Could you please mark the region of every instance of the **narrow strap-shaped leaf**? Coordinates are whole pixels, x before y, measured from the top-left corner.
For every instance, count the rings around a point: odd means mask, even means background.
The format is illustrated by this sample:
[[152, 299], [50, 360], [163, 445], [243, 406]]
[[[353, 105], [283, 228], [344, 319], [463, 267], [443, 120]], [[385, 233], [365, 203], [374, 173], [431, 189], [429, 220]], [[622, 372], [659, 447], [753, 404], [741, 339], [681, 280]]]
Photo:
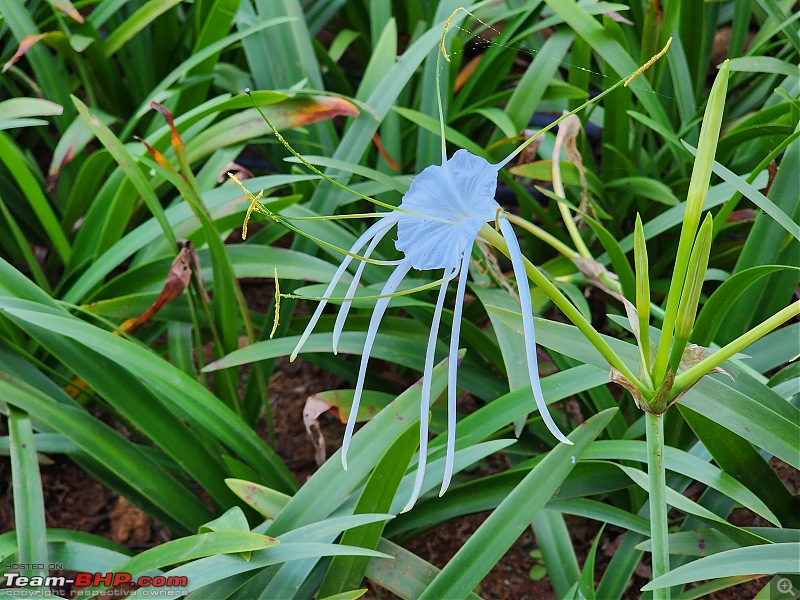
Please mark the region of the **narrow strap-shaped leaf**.
[[30, 204], [31, 208], [42, 226], [45, 234], [52, 244], [54, 249], [64, 263], [69, 261], [71, 253], [71, 247], [54, 211], [25, 160], [21, 150], [6, 133], [0, 131], [0, 158], [9, 170]]
[[[398, 488], [416, 448], [417, 429], [412, 427], [402, 434], [387, 451], [369, 478], [355, 508], [355, 513], [378, 512], [388, 512]], [[320, 597], [359, 587], [367, 570], [370, 560], [364, 557], [336, 557], [332, 560], [318, 593]], [[349, 530], [342, 537], [342, 544], [377, 549], [385, 523], [377, 522], [372, 524]]]
[[[791, 235], [800, 242], [800, 225], [794, 221], [779, 207], [763, 194], [742, 178], [714, 160], [712, 167], [713, 172], [725, 181], [731, 184], [739, 192], [750, 200], [776, 221]], [[683, 141], [683, 143], [687, 150], [696, 156], [697, 149]]]
[[[211, 515], [199, 499], [158, 465], [153, 462], [137, 447], [81, 409], [52, 402], [51, 398], [20, 381], [0, 372], [0, 392], [6, 401], [36, 416], [50, 427], [60, 431], [79, 447], [90, 455], [103, 456], [107, 464], [129, 480], [137, 482], [141, 493], [173, 519], [172, 525], [187, 531], [210, 519]], [[146, 467], [147, 477], [139, 476]]]
[[643, 591], [649, 591], [670, 586], [723, 577], [753, 574], [797, 573], [800, 560], [800, 543], [778, 543], [734, 549], [703, 558], [675, 569], [644, 586]]
[[583, 451], [601, 432], [613, 416], [615, 408], [598, 414], [584, 423], [569, 436], [574, 446], [559, 445], [548, 453], [459, 550], [455, 556], [426, 589], [420, 598], [435, 599], [454, 597], [465, 597], [483, 578], [527, 527], [537, 512], [542, 509], [574, 467], [573, 458], [580, 456]]
[[11, 469], [17, 544], [17, 562], [28, 566], [21, 571], [21, 575], [42, 577], [48, 574], [44, 567], [48, 562], [44, 500], [31, 420], [27, 414], [14, 406], [8, 408], [8, 424], [10, 439]]
[[135, 160], [122, 143], [107, 126], [96, 117], [91, 114], [87, 106], [80, 100], [73, 96], [73, 101], [78, 111], [101, 142], [109, 151], [133, 184], [160, 226], [165, 236], [173, 248], [178, 247], [175, 235], [167, 220], [159, 200], [145, 178]]

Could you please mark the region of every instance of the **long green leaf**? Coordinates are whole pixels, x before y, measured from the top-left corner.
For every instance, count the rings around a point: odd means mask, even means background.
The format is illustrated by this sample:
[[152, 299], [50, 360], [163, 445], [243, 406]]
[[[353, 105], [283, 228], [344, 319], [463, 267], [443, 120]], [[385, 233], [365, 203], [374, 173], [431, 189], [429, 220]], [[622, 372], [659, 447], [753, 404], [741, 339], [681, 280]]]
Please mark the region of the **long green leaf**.
[[[146, 454], [115, 431], [97, 420], [83, 410], [53, 402], [50, 397], [4, 373], [0, 372], [0, 392], [6, 401], [34, 415], [53, 429], [59, 431], [89, 455], [101, 457], [117, 473], [138, 484], [139, 491], [166, 514], [174, 520], [172, 524], [183, 530], [191, 530], [210, 518], [210, 514], [199, 499], [158, 465], [150, 461]], [[146, 478], [140, 475], [146, 470]]]
[[[183, 589], [188, 592], [193, 592], [203, 587], [241, 573], [257, 570], [273, 565], [312, 558], [317, 559], [328, 556], [344, 555], [389, 558], [385, 553], [335, 544], [318, 543], [314, 542], [306, 543], [292, 542], [294, 543], [281, 543], [265, 549], [253, 551], [249, 561], [237, 556], [218, 555], [189, 562], [166, 573], [167, 576], [186, 576], [189, 584]], [[141, 597], [137, 592], [129, 597], [134, 598]], [[198, 592], [198, 597], [210, 597]]]
[[574, 466], [573, 458], [580, 456], [590, 442], [596, 438], [611, 419], [615, 411], [611, 409], [598, 414], [591, 418], [569, 436], [574, 446], [560, 445], [548, 453], [545, 457], [500, 505], [462, 547], [448, 564], [426, 589], [420, 598], [434, 599], [466, 596], [492, 568], [530, 523], [536, 514], [557, 490]]
[[670, 586], [723, 577], [757, 574], [774, 574], [779, 573], [798, 574], [800, 562], [800, 543], [780, 543], [734, 549], [703, 558], [673, 570], [669, 573], [658, 578], [644, 586], [643, 592]]
[[[667, 470], [676, 472], [701, 482], [725, 494], [763, 517], [775, 525], [780, 526], [778, 519], [756, 494], [730, 476], [700, 458], [676, 448], [664, 447], [664, 463]], [[585, 460], [596, 459], [608, 459], [636, 461], [645, 463], [647, 459], [645, 442], [630, 440], [611, 440], [593, 442], [582, 456]]]
[[143, 5], [110, 34], [104, 43], [104, 56], [108, 59], [118, 52], [119, 50], [139, 32], [146, 28], [158, 17], [184, 0], [148, 0], [150, 1]]
[[49, 547], [49, 557], [51, 562], [60, 563], [71, 566], [75, 571], [102, 572], [108, 572], [130, 556], [131, 552], [125, 548], [98, 535], [78, 531], [50, 528], [47, 531], [47, 539]]
[[695, 322], [690, 341], [701, 346], [709, 346], [714, 339], [716, 333], [728, 317], [728, 313], [746, 290], [757, 281], [768, 274], [784, 269], [791, 269], [792, 267], [781, 265], [762, 265], [749, 268], [734, 274], [726, 280], [718, 287], [704, 304]]
[[31, 420], [25, 413], [12, 406], [8, 410], [8, 424], [10, 439], [13, 500], [14, 500], [14, 516], [16, 527], [17, 555], [18, 562], [30, 566], [23, 569], [20, 574], [28, 576], [46, 576], [47, 572], [44, 567], [48, 561], [44, 503], [42, 485], [38, 464]]
[[44, 327], [87, 345], [111, 359], [122, 364], [136, 364], [140, 377], [146, 377], [149, 384], [162, 398], [170, 401], [175, 412], [187, 419], [196, 426], [213, 433], [219, 440], [233, 450], [253, 468], [278, 489], [284, 491], [293, 490], [296, 485], [294, 478], [277, 455], [250, 429], [242, 426], [242, 421], [196, 380], [170, 365], [145, 348], [73, 318], [43, 313], [35, 307], [17, 308], [22, 305], [0, 298], [0, 302], [10, 316]]
[[71, 253], [71, 247], [54, 211], [24, 157], [20, 149], [6, 133], [0, 131], [0, 158], [12, 175], [43, 228], [44, 232], [61, 260], [65, 263], [69, 261]]
[[[790, 302], [798, 281], [797, 272], [788, 271], [774, 274], [752, 286], [741, 298], [741, 303], [719, 330], [718, 342], [723, 343], [729, 342], [778, 311]], [[798, 241], [788, 238], [784, 228], [769, 215], [763, 212], [758, 216], [738, 257], [734, 273], [750, 267], [768, 264], [782, 264], [797, 266]], [[800, 159], [800, 138], [796, 138], [787, 148], [769, 192], [770, 200], [795, 221], [800, 218], [800, 205], [797, 201], [796, 171], [793, 167]]]
[[[384, 588], [397, 594], [403, 599], [413, 599], [420, 598], [426, 588], [440, 573], [439, 569], [402, 547], [382, 537], [377, 550], [392, 556], [392, 559], [373, 559], [370, 563], [367, 572], [367, 576]], [[479, 596], [470, 591], [465, 597], [469, 600], [479, 600]]]
[[209, 440], [205, 440], [196, 432], [189, 428], [179, 416], [170, 411], [169, 406], [140, 381], [135, 365], [121, 365], [86, 346], [28, 323], [21, 326], [55, 356], [60, 358], [60, 362], [78, 375], [140, 433], [142, 438], [148, 438], [180, 467], [184, 473], [198, 482], [220, 506], [227, 504], [232, 498], [222, 479], [226, 474], [218, 454], [220, 447]]
[[80, 100], [73, 96], [72, 100], [78, 111], [97, 137], [109, 151], [125, 173], [140, 195], [159, 224], [165, 236], [174, 249], [177, 245], [175, 235], [167, 220], [160, 202], [146, 180], [142, 172], [134, 159], [113, 132], [95, 116], [91, 114], [87, 106]]
[[[291, 250], [256, 244], [238, 244], [225, 247], [231, 262], [234, 275], [237, 279], [246, 278], [260, 278], [273, 279], [277, 268], [279, 279], [301, 280], [319, 282], [330, 281], [337, 267], [321, 259]], [[159, 292], [164, 283], [164, 274], [168, 271], [173, 259], [168, 256], [130, 269], [103, 286], [95, 295], [96, 299], [111, 299], [131, 294], [150, 292], [155, 293]], [[210, 260], [209, 249], [205, 248], [197, 251], [203, 279], [207, 284], [214, 285], [214, 274], [209, 264]]]
[[[408, 429], [399, 437], [377, 465], [367, 482], [356, 506], [355, 513], [388, 512], [408, 465], [416, 449], [419, 427]], [[318, 593], [320, 597], [342, 592], [359, 587], [367, 570], [370, 560], [362, 557], [335, 557], [331, 563]], [[384, 527], [383, 521], [346, 531], [341, 540], [343, 544], [373, 549], [377, 549]]]
[[533, 518], [532, 525], [537, 542], [542, 554], [542, 560], [547, 570], [548, 577], [557, 597], [562, 598], [566, 597], [570, 588], [579, 580], [581, 576], [570, 533], [562, 514], [553, 510], [542, 510]]
[[[154, 217], [130, 232], [95, 261], [63, 295], [62, 299], [68, 302], [79, 302], [115, 268], [138, 251], [159, 246], [165, 240], [159, 224]], [[216, 218], [237, 210], [245, 211], [249, 203], [245, 203], [240, 190], [234, 186], [223, 186], [203, 194], [203, 202]], [[177, 235], [188, 238], [200, 225], [187, 203], [180, 203], [165, 210], [166, 219]], [[315, 176], [299, 175], [297, 176], [270, 176], [254, 179], [250, 182], [254, 188], [270, 189], [296, 182], [315, 178]], [[158, 256], [171, 256], [172, 247], [163, 247]], [[280, 198], [269, 198], [263, 203], [268, 207], [280, 202]], [[236, 203], [237, 198], [242, 203]]]
[[[64, 77], [65, 67], [63, 60], [59, 57], [40, 45], [35, 45], [26, 51], [26, 57], [31, 66], [37, 82], [41, 88], [46, 98], [64, 107], [69, 105], [70, 84], [68, 78]], [[40, 33], [30, 7], [15, 0], [0, 0], [0, 13], [4, 18], [3, 26], [7, 28], [19, 44], [29, 35], [35, 35]], [[63, 114], [56, 117], [55, 121], [60, 131], [64, 131], [72, 115]]]
[[[739, 192], [750, 200], [778, 223], [791, 235], [800, 242], [800, 225], [794, 221], [779, 207], [768, 198], [743, 179], [722, 165], [714, 161], [712, 168], [713, 172], [725, 181], [729, 183]], [[693, 155], [696, 155], [697, 150], [685, 142], [684, 145]]]
[[708, 415], [686, 408], [678, 403], [678, 409], [698, 438], [708, 450], [720, 468], [758, 495], [761, 499], [780, 520], [783, 525], [796, 527], [800, 526], [800, 503], [787, 489], [781, 480], [759, 451], [741, 437], [727, 430]]
[[290, 21], [290, 18], [278, 18], [274, 19], [268, 19], [257, 23], [251, 27], [232, 33], [218, 41], [209, 45], [194, 53], [186, 60], [168, 74], [157, 86], [153, 88], [128, 122], [120, 137], [126, 140], [134, 130], [135, 125], [142, 116], [150, 110], [150, 102], [154, 100], [162, 101], [171, 94], [167, 91], [191, 69], [225, 48], [264, 29]]
[[[222, 39], [229, 31], [232, 23], [237, 13], [241, 0], [213, 0], [197, 6], [195, 20], [198, 33], [193, 49], [193, 53]], [[187, 110], [201, 103], [205, 98], [212, 81], [209, 79], [189, 88], [184, 89], [174, 111], [177, 114], [183, 114]], [[212, 72], [219, 60], [219, 53], [213, 55], [187, 72], [187, 77], [206, 75]], [[200, 11], [200, 6], [204, 9]]]
[[[733, 549], [741, 546], [719, 531], [714, 529], [698, 529], [700, 530], [682, 531], [669, 534], [669, 546], [671, 554], [702, 557]], [[800, 530], [792, 529], [780, 529], [764, 527], [752, 527], [745, 529], [774, 543], [800, 543]], [[639, 545], [640, 549], [649, 551], [652, 545], [650, 540]]]
[[116, 566], [115, 571], [136, 574], [142, 574], [152, 570], [205, 557], [222, 554], [233, 554], [261, 550], [275, 546], [279, 544], [278, 540], [264, 535], [254, 533], [237, 531], [211, 531], [174, 540], [150, 549], [135, 556]]

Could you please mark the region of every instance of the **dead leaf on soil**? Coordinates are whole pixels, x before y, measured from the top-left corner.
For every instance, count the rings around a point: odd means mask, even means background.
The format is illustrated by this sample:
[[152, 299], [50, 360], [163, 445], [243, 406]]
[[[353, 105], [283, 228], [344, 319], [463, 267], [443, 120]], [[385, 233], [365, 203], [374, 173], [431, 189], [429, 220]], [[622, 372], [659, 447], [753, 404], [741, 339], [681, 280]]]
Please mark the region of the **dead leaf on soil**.
[[307, 432], [315, 449], [315, 461], [319, 467], [326, 461], [326, 446], [324, 437], [318, 419], [324, 413], [335, 407], [318, 395], [312, 395], [307, 398], [303, 411], [303, 421]]

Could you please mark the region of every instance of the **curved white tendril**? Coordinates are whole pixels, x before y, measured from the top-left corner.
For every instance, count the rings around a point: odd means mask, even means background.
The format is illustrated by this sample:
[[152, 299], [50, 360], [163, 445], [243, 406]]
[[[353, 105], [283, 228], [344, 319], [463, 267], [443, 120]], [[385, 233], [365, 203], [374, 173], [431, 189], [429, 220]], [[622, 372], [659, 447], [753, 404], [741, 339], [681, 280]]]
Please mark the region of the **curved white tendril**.
[[[345, 295], [346, 300], [342, 304], [337, 315], [333, 331], [333, 353], [336, 355], [341, 334], [352, 304], [352, 300], [355, 296], [363, 272], [366, 265], [366, 261], [360, 261], [351, 283]], [[387, 219], [383, 222], [384, 228], [379, 229], [370, 242], [363, 254], [363, 258], [369, 258], [374, 250], [390, 229], [394, 222], [392, 219]]]
[[[347, 453], [354, 431], [359, 404], [363, 390], [367, 367], [372, 347], [382, 318], [391, 300], [391, 297], [382, 297], [377, 302], [370, 320], [361, 360], [354, 396], [344, 436], [342, 448], [342, 463], [345, 470], [347, 470]], [[410, 262], [406, 260], [401, 262], [395, 269], [381, 291], [381, 296], [394, 293], [411, 268]]]
[[[290, 356], [290, 362], [295, 360], [299, 352], [312, 332], [322, 314], [323, 310], [327, 303], [327, 298], [331, 297], [336, 286], [339, 282], [353, 258], [352, 256], [346, 255], [334, 275], [330, 283], [316, 309], [308, 323], [306, 328], [296, 346]], [[350, 254], [355, 254], [369, 241], [375, 236], [382, 232], [384, 228], [388, 229], [395, 221], [390, 217], [385, 217], [372, 225], [360, 236], [349, 250]]]
[[471, 246], [464, 253], [461, 266], [455, 301], [448, 361], [447, 444], [444, 474], [439, 496], [443, 495], [449, 486], [453, 473], [456, 433], [456, 421], [457, 417], [456, 410], [457, 387], [458, 351], [460, 335], [461, 321], [471, 250]]
[[559, 441], [569, 445], [574, 445], [559, 429], [550, 415], [541, 389], [536, 352], [535, 333], [530, 290], [521, 252], [515, 232], [505, 216], [501, 214], [499, 220], [500, 229], [507, 244], [515, 276], [518, 286], [523, 325], [523, 331], [529, 376], [532, 390], [540, 414], [548, 429]]
[[455, 277], [457, 269], [444, 270], [442, 283], [439, 292], [433, 315], [426, 352], [422, 382], [420, 408], [420, 438], [418, 468], [415, 477], [414, 487], [410, 498], [401, 512], [406, 512], [412, 508], [419, 497], [424, 480], [426, 470], [429, 426], [429, 414], [431, 402], [431, 391], [432, 373], [435, 356], [436, 345], [443, 307], [449, 282]]

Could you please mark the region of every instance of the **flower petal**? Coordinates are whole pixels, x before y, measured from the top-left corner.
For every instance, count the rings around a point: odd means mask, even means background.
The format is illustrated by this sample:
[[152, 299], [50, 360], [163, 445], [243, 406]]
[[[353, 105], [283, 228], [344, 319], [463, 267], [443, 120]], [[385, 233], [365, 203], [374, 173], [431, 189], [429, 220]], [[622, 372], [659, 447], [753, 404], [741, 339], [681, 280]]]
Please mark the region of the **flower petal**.
[[[358, 377], [353, 400], [344, 436], [342, 450], [342, 463], [345, 470], [347, 470], [346, 456], [353, 435], [356, 419], [364, 384], [369, 357], [382, 317], [391, 300], [391, 296], [380, 298], [376, 304], [369, 325], [360, 365]], [[394, 293], [412, 266], [406, 259], [396, 267], [381, 291], [382, 296]]]
[[434, 165], [428, 167], [415, 177], [399, 208], [411, 211], [416, 214], [398, 213], [398, 238], [395, 247], [405, 254], [416, 270], [458, 268], [462, 255], [469, 252], [480, 228], [484, 223], [493, 219], [499, 206], [494, 199], [497, 182], [497, 173], [493, 166], [487, 161], [464, 150], [460, 150], [440, 166]]
[[548, 411], [541, 388], [536, 351], [535, 335], [530, 290], [519, 244], [514, 231], [507, 219], [501, 217], [499, 221], [501, 231], [507, 243], [511, 260], [518, 286], [523, 325], [523, 330], [529, 376], [534, 397], [540, 414], [549, 431], [561, 442], [570, 445], [574, 445], [558, 428]]
[[420, 409], [420, 435], [419, 458], [413, 491], [409, 500], [401, 512], [407, 512], [413, 507], [419, 497], [424, 480], [427, 458], [429, 421], [429, 413], [431, 401], [431, 390], [432, 374], [436, 345], [443, 307], [449, 281], [455, 276], [455, 269], [443, 273], [444, 280], [441, 285], [435, 307], [427, 347], [422, 382]]
[[458, 351], [464, 297], [471, 253], [465, 253], [462, 259], [458, 285], [455, 300], [453, 321], [448, 361], [448, 400], [447, 409], [448, 415], [446, 459], [442, 486], [440, 490], [439, 496], [443, 495], [449, 486], [453, 472], [456, 432], [456, 421], [457, 417], [456, 410], [457, 385]]
[[[339, 309], [333, 330], [333, 353], [337, 354], [338, 343], [347, 317], [352, 304], [351, 300], [345, 300]], [[369, 258], [374, 250], [389, 230], [392, 224], [387, 221], [386, 228], [377, 232], [372, 239], [363, 254], [363, 258]], [[366, 264], [366, 261], [361, 261], [357, 268], [352, 281], [346, 293], [346, 298], [350, 298], [354, 297]]]
[[[346, 255], [334, 275], [330, 283], [323, 296], [295, 348], [290, 356], [290, 362], [294, 360], [312, 332], [315, 326], [322, 314], [323, 310], [327, 303], [327, 298], [331, 297], [333, 291], [353, 259], [351, 255]], [[391, 226], [394, 222], [395, 218], [393, 214], [391, 217], [385, 217], [379, 220], [370, 227], [358, 238], [349, 251], [351, 254], [355, 254], [371, 239], [385, 228]]]

